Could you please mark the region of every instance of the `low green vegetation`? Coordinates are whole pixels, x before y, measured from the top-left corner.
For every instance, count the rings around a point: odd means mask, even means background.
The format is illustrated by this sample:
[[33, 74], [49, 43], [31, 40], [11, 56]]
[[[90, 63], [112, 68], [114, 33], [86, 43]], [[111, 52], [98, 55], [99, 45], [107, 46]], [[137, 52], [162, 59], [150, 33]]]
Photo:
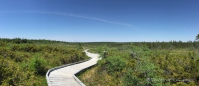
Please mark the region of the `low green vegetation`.
[[58, 66], [79, 61], [84, 60], [88, 58], [83, 51], [83, 49], [89, 49], [89, 52], [99, 53], [103, 59], [98, 61], [97, 65], [94, 66], [79, 74], [78, 73], [80, 80], [88, 86], [199, 86], [199, 42], [195, 41], [195, 42], [190, 41], [188, 42], [177, 41], [165, 42], [136, 42], [132, 43], [128, 42], [124, 43], [106, 42], [80, 43], [73, 43], [57, 41], [45, 40], [30, 40], [18, 38], [13, 39], [0, 39], [0, 86], [47, 86], [45, 75], [48, 69]]
[[48, 70], [54, 67], [83, 60], [88, 59], [88, 58], [83, 51], [83, 48], [77, 43], [69, 43], [57, 41], [43, 40], [30, 40], [17, 38], [15, 39], [0, 39], [0, 85], [3, 86], [47, 86], [46, 78], [45, 77], [47, 70]]
[[79, 76], [80, 80], [88, 86], [195, 86], [199, 85], [199, 51], [198, 53], [199, 46], [199, 42], [180, 42], [173, 41], [169, 42], [156, 42], [150, 43], [152, 42], [132, 43], [91, 43], [89, 46], [91, 47], [90, 52], [100, 53], [103, 59], [99, 61], [97, 65], [89, 69], [83, 73]]

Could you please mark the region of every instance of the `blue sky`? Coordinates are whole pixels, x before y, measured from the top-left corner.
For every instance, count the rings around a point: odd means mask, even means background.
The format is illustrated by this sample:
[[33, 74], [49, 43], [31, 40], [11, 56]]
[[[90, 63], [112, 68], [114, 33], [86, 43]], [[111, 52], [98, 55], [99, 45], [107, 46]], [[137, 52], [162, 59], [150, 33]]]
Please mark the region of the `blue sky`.
[[16, 37], [32, 39], [46, 39], [63, 41], [76, 42], [116, 42], [137, 42], [144, 41], [148, 42], [157, 41], [169, 41], [173, 40], [180, 41], [178, 40], [185, 41], [194, 40], [197, 34], [199, 34], [199, 0], [0, 0], [0, 38], [14, 38]]

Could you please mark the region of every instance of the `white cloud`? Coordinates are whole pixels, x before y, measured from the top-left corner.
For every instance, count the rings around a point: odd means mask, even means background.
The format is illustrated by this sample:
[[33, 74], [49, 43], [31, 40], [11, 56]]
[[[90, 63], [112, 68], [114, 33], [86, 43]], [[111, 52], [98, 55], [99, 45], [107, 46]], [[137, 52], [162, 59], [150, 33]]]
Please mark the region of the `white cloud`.
[[187, 32], [189, 32], [189, 30], [185, 28], [184, 30]]
[[123, 25], [128, 26], [133, 26], [130, 24], [126, 23], [114, 22], [102, 19], [90, 17], [83, 16], [71, 14], [67, 15], [70, 16], [76, 17], [89, 19], [94, 20], [100, 21], [113, 24]]
[[22, 11], [25, 12], [34, 13], [38, 13], [51, 14], [61, 15], [66, 16], [76, 17], [81, 18], [89, 19], [103, 22], [113, 24], [121, 25], [128, 26], [133, 26], [131, 24], [125, 23], [116, 22], [110, 21], [103, 19], [91, 17], [79, 15], [68, 13], [61, 13], [47, 12], [33, 11]]

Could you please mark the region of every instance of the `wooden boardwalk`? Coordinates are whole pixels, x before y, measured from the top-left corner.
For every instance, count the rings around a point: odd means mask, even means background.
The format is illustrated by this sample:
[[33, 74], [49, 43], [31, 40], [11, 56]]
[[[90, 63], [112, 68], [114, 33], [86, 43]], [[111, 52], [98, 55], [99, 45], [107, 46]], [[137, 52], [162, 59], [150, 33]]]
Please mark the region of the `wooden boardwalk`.
[[82, 63], [72, 65], [61, 68], [51, 71], [48, 77], [49, 79], [48, 85], [53, 86], [81, 86], [79, 82], [77, 82], [77, 81], [74, 77], [74, 75], [82, 70], [91, 66], [95, 65], [99, 59], [99, 55], [97, 54], [95, 54], [87, 52], [87, 50], [85, 51], [87, 56], [91, 57], [91, 59]]

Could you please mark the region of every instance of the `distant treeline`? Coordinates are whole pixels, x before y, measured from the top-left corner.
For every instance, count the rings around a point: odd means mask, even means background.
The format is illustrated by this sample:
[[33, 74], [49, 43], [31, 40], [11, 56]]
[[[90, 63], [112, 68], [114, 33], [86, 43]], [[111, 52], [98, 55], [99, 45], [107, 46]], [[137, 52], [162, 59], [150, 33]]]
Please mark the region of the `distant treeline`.
[[130, 45], [132, 44], [136, 46], [143, 47], [141, 46], [146, 46], [150, 49], [167, 49], [182, 48], [199, 48], [199, 42], [197, 41], [188, 41], [186, 42], [178, 41], [162, 42], [156, 41], [158, 42], [90, 42], [84, 43], [84, 45], [88, 45], [89, 44], [91, 46], [103, 45], [107, 45], [109, 47], [117, 47], [125, 45]]
[[133, 44], [133, 45], [141, 47], [142, 46], [146, 46], [150, 49], [166, 49], [183, 48], [199, 48], [199, 41], [189, 41], [185, 42], [179, 41], [161, 42], [158, 41], [154, 42], [70, 42], [58, 41], [54, 40], [38, 39], [33, 39], [17, 38], [10, 39], [8, 38], [0, 38], [1, 43], [2, 42], [6, 42], [19, 44], [26, 43], [34, 44], [37, 43], [43, 43], [47, 44], [46, 43], [50, 44], [57, 43], [69, 44], [71, 45], [75, 44], [87, 46], [107, 45], [109, 47], [118, 47], [124, 45], [129, 45]]
[[42, 39], [37, 40], [35, 39], [31, 39], [19, 38], [15, 38], [11, 39], [7, 38], [0, 38], [0, 41], [6, 42], [10, 42], [18, 44], [25, 43], [35, 43], [39, 42], [46, 43], [58, 43], [63, 41], [48, 40]]

